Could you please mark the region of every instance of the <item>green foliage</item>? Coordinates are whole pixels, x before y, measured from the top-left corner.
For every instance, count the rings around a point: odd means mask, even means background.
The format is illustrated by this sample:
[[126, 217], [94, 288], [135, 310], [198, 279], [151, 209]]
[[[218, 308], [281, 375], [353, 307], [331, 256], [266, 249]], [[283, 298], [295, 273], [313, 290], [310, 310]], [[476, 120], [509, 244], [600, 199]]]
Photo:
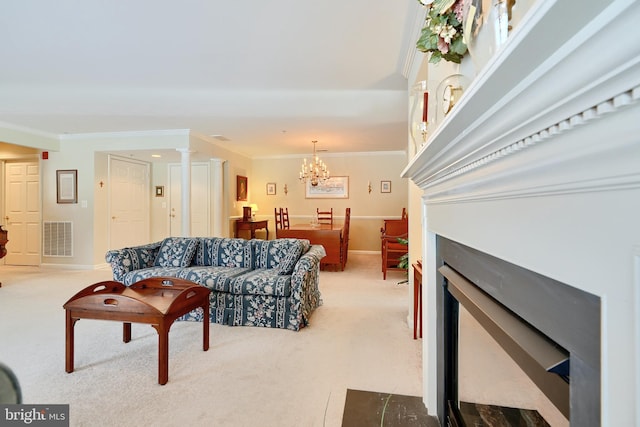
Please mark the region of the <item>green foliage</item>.
[[450, 62], [460, 63], [462, 58], [467, 53], [467, 47], [463, 40], [463, 25], [452, 8], [459, 6], [458, 2], [462, 0], [435, 0], [430, 6], [426, 19], [425, 25], [416, 44], [417, 49], [423, 52], [431, 54], [429, 61], [431, 63], [437, 63], [443, 59]]
[[445, 13], [448, 9], [452, 8], [455, 2], [455, 0], [434, 0], [431, 6], [435, 13], [439, 15]]
[[[399, 268], [408, 269], [409, 265], [409, 257], [408, 253], [403, 255], [399, 258], [399, 262], [397, 266]], [[405, 244], [403, 245], [408, 245], [408, 240], [400, 238], [397, 238], [398, 243]]]

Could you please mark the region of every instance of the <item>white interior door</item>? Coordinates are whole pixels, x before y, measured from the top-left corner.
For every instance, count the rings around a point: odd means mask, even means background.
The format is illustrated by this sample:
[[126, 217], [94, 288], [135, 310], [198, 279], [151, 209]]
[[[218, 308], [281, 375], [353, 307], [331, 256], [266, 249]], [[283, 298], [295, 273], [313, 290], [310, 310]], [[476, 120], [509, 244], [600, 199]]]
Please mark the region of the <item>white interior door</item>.
[[110, 156], [109, 167], [109, 186], [110, 192], [109, 196], [110, 224], [110, 248], [120, 248], [149, 243], [150, 235], [150, 197], [149, 164], [131, 161]]
[[[193, 163], [191, 166], [191, 236], [210, 236], [210, 230], [209, 209], [210, 203], [209, 195], [210, 193], [210, 169], [208, 164], [204, 163]], [[170, 229], [169, 231], [171, 236], [182, 236], [181, 225], [181, 201], [182, 193], [181, 182], [182, 166], [178, 164], [171, 164], [169, 167], [169, 220]]]
[[4, 259], [7, 265], [40, 265], [41, 231], [40, 175], [39, 170], [39, 164], [35, 162], [25, 162], [23, 163], [6, 163], [5, 176], [6, 197], [5, 202], [6, 209], [5, 222], [9, 242], [6, 246], [7, 254]]

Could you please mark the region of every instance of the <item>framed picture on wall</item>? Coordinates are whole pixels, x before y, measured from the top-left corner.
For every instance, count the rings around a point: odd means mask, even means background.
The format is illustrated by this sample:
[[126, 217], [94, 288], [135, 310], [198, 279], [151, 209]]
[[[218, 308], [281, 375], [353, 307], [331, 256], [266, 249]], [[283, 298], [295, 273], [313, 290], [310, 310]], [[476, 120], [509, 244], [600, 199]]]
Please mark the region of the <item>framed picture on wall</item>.
[[237, 175], [237, 201], [247, 201], [248, 187], [248, 181], [247, 177], [243, 176]]
[[61, 204], [66, 203], [72, 204], [73, 203], [77, 203], [77, 170], [56, 170], [56, 177], [57, 203]]
[[391, 193], [391, 181], [381, 181], [381, 193]]
[[276, 195], [276, 183], [267, 183], [266, 186], [266, 194], [269, 195]]
[[324, 198], [345, 199], [349, 198], [349, 176], [332, 176], [323, 183], [319, 184], [316, 186], [312, 186], [310, 179], [306, 183], [306, 187], [305, 198]]

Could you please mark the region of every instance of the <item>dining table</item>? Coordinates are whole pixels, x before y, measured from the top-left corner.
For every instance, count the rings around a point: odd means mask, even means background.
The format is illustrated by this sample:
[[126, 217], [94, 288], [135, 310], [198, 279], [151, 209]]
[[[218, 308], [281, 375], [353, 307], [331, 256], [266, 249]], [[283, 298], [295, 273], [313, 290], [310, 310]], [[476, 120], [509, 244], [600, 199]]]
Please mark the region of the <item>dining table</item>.
[[309, 240], [312, 245], [322, 245], [325, 249], [326, 255], [321, 261], [321, 266], [330, 265], [335, 265], [340, 266], [342, 262], [342, 243], [344, 228], [344, 224], [320, 224], [303, 223], [299, 224], [291, 224], [289, 228], [276, 229], [277, 238], [292, 238], [305, 239]]

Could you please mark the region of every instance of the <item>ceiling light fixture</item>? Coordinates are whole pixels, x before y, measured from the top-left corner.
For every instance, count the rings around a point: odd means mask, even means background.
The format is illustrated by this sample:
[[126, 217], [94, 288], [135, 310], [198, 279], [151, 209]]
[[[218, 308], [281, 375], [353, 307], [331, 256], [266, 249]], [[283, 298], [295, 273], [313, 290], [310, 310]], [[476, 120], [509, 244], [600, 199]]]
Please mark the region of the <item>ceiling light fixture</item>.
[[299, 178], [304, 184], [309, 180], [312, 186], [316, 186], [321, 183], [323, 183], [330, 178], [329, 170], [324, 162], [319, 159], [316, 153], [316, 145], [317, 141], [313, 140], [313, 155], [312, 159], [308, 164], [306, 158], [304, 159]]

